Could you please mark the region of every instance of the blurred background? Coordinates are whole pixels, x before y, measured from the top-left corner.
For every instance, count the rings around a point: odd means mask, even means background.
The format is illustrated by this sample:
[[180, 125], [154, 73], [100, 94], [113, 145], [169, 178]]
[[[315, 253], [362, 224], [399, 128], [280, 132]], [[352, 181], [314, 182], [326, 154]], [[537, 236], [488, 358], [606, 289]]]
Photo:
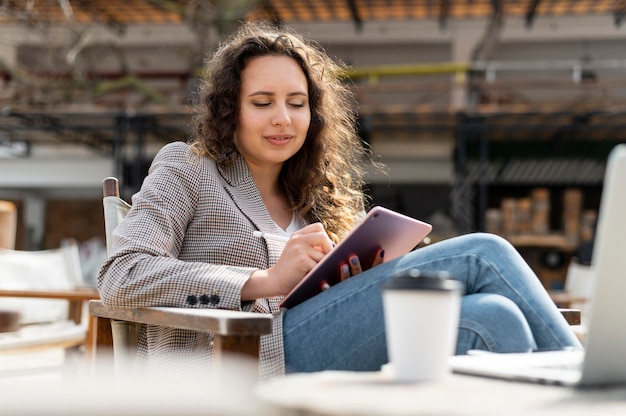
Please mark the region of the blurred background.
[[0, 0], [0, 199], [13, 203], [17, 211], [15, 249], [38, 250], [58, 247], [66, 238], [79, 241], [84, 271], [91, 275], [103, 257], [104, 233], [100, 182], [107, 176], [118, 176], [126, 200], [139, 188], [155, 152], [167, 142], [189, 139], [190, 103], [193, 99], [206, 56], [243, 20], [262, 19], [290, 26], [321, 43], [331, 56], [349, 65], [347, 81], [358, 99], [360, 136], [389, 168], [389, 176], [370, 174], [369, 190], [374, 202], [433, 223], [432, 241], [472, 231], [490, 231], [508, 237], [525, 256], [548, 288], [562, 285], [570, 257], [584, 257], [593, 236], [607, 153], [617, 143], [626, 141], [626, 3], [618, 0], [99, 0]]

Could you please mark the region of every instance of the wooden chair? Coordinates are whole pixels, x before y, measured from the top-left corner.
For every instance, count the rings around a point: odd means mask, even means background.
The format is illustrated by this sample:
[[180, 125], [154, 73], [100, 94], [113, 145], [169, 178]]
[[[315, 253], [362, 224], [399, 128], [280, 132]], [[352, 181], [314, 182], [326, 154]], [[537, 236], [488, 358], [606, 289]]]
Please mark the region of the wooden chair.
[[[143, 325], [156, 325], [212, 333], [214, 337], [214, 366], [218, 372], [225, 356], [231, 353], [243, 354], [258, 360], [261, 335], [271, 333], [273, 315], [228, 310], [161, 307], [135, 308], [113, 308], [96, 299], [89, 302], [89, 311], [93, 320], [93, 357], [97, 372], [100, 365], [107, 365], [112, 351], [116, 377], [127, 375], [135, 357], [139, 333]], [[103, 180], [103, 201], [105, 216], [105, 226], [107, 249], [110, 249], [112, 232], [130, 209], [130, 205], [120, 198], [119, 183], [116, 178], [110, 177]]]

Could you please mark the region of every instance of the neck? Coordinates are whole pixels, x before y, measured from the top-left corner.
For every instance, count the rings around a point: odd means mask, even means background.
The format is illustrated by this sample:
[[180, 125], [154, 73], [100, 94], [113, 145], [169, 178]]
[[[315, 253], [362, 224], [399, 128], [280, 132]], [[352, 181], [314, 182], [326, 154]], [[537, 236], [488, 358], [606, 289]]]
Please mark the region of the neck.
[[261, 169], [249, 166], [250, 171], [253, 179], [262, 196], [265, 194], [271, 194], [282, 193], [282, 188], [279, 183], [279, 177], [281, 166]]
[[291, 221], [292, 215], [292, 210], [284, 190], [279, 181], [280, 165], [275, 169], [266, 168], [261, 170], [250, 168], [250, 171], [261, 197], [268, 211], [274, 222], [284, 229], [288, 226]]

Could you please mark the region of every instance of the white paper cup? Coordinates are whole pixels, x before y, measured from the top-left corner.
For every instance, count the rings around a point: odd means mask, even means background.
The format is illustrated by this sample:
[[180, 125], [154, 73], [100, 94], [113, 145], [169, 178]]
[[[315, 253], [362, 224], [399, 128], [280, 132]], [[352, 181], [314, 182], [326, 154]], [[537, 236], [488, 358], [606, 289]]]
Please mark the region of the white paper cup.
[[448, 358], [454, 354], [457, 336], [460, 311], [460, 301], [463, 290], [461, 283], [450, 278], [447, 272], [422, 274], [419, 270], [411, 269], [393, 276], [382, 287], [385, 326], [389, 364], [387, 369], [395, 380], [405, 382], [435, 380], [441, 379], [449, 373]]

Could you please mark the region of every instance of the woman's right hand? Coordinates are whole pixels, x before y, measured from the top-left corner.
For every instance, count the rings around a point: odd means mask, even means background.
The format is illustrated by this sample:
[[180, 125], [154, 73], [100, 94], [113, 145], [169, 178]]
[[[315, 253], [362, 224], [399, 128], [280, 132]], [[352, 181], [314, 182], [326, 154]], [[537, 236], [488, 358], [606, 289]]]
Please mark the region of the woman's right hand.
[[242, 301], [275, 296], [283, 296], [290, 292], [304, 277], [334, 246], [321, 223], [313, 223], [293, 233], [276, 264], [267, 270], [257, 270], [252, 274], [242, 289], [241, 296]]

